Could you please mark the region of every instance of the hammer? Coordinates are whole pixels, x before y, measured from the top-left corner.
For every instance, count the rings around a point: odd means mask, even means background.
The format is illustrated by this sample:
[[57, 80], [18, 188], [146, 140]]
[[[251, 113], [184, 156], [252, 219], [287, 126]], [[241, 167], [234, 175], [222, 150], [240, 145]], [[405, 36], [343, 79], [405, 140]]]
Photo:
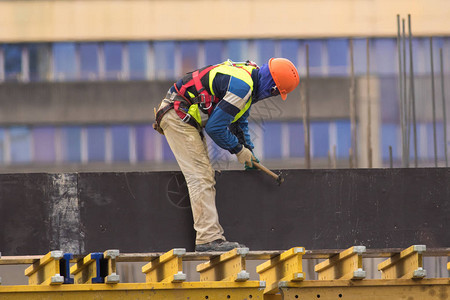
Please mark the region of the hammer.
[[261, 164], [254, 161], [253, 160], [253, 165], [257, 167], [257, 168], [261, 170], [272, 177], [277, 181], [278, 185], [280, 185], [284, 182], [284, 178], [283, 178], [281, 173], [278, 175]]

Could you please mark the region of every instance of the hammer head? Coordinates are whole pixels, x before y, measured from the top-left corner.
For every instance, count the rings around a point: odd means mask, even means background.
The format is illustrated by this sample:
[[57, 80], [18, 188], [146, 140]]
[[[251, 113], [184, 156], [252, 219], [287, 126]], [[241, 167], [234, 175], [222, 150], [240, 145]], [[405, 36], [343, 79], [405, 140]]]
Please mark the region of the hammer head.
[[276, 180], [279, 186], [284, 182], [284, 176], [283, 178], [281, 171], [280, 174], [278, 176]]

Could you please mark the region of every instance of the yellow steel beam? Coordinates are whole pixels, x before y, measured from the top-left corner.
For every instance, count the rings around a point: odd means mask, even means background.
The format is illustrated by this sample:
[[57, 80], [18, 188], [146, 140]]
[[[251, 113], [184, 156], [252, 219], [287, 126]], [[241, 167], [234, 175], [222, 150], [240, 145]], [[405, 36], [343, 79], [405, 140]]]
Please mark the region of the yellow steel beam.
[[278, 281], [300, 281], [304, 279], [304, 274], [302, 270], [302, 256], [305, 252], [304, 247], [295, 247], [288, 250], [258, 266], [256, 270], [260, 276], [260, 280], [265, 281], [267, 286], [264, 293], [273, 294], [278, 292]]
[[379, 264], [378, 263], [378, 268], [382, 273], [382, 278], [386, 279], [405, 278], [403, 279], [413, 278], [418, 279], [426, 277], [426, 270], [423, 269], [423, 260], [422, 253], [426, 251], [426, 245], [414, 245], [399, 253]]
[[214, 257], [209, 261], [205, 263], [201, 264], [197, 266], [197, 270], [200, 274], [200, 281], [244, 281], [248, 280], [250, 276], [246, 269], [246, 265], [245, 256], [248, 254], [249, 250], [248, 248], [236, 248], [232, 250], [219, 256]]
[[60, 261], [63, 257], [63, 252], [59, 250], [55, 250], [49, 252], [40, 259], [27, 268], [24, 273], [28, 278], [28, 283], [31, 285], [51, 285], [62, 284], [64, 281], [64, 277], [60, 275]]
[[103, 253], [91, 253], [83, 258], [79, 260], [70, 268], [70, 272], [74, 277], [75, 284], [99, 283], [103, 283], [104, 279], [101, 273], [101, 261], [103, 258]]
[[169, 251], [145, 265], [142, 268], [142, 272], [146, 274], [146, 283], [165, 282], [181, 282], [186, 280], [186, 275], [183, 271], [182, 258], [185, 255], [186, 251], [184, 248], [176, 248]]
[[450, 280], [447, 278], [440, 278], [436, 279], [423, 279], [418, 281], [411, 279], [380, 279], [360, 280], [356, 281], [352, 280], [320, 280], [297, 282], [280, 282], [280, 292], [284, 299], [300, 300], [305, 299], [315, 299], [326, 300], [335, 299], [358, 300], [378, 300], [383, 299], [396, 300], [415, 299], [438, 300], [449, 299], [450, 291]]
[[258, 281], [248, 281], [246, 282], [191, 282], [169, 283], [119, 283], [114, 285], [102, 284], [63, 285], [59, 286], [0, 286], [0, 299], [5, 300], [24, 300], [35, 299], [58, 300], [62, 299], [67, 300], [97, 300], [104, 299], [113, 300], [132, 299], [136, 300], [145, 299], [159, 300], [180, 299], [203, 299], [214, 300], [233, 299], [264, 300], [263, 294], [264, 284]]
[[336, 255], [325, 261], [320, 263], [315, 266], [315, 270], [318, 274], [318, 279], [321, 280], [344, 279], [361, 279], [365, 278], [366, 274], [363, 269], [362, 260], [362, 254], [367, 251], [365, 246], [354, 246]]

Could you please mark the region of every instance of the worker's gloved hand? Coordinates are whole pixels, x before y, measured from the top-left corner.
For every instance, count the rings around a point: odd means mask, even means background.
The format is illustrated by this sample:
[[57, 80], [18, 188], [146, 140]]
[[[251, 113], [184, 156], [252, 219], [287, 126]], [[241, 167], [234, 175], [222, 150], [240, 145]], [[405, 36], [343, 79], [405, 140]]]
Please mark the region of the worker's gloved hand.
[[252, 162], [251, 166], [249, 166], [246, 162], [245, 165], [245, 170], [254, 170], [258, 168], [252, 163], [254, 162], [260, 163], [258, 162], [260, 162], [258, 158], [254, 155], [253, 150], [252, 153], [253, 155]]
[[236, 154], [239, 162], [242, 164], [246, 165], [244, 166], [249, 166], [253, 167], [253, 163], [252, 160], [256, 162], [256, 158], [254, 157], [252, 151], [245, 147], [243, 147], [240, 152], [239, 152]]

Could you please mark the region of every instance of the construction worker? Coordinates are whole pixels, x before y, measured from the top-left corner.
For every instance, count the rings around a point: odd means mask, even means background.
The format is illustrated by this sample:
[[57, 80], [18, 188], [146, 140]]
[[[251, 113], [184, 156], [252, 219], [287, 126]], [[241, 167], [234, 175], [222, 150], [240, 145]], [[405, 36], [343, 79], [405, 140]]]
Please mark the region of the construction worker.
[[156, 115], [155, 129], [166, 136], [167, 141], [174, 154], [187, 183], [196, 233], [196, 244], [195, 251], [228, 251], [238, 247], [245, 247], [239, 243], [227, 241], [224, 236], [224, 230], [220, 224], [215, 202], [215, 174], [209, 158], [206, 142], [203, 133], [203, 129], [218, 146], [236, 155], [239, 162], [245, 165], [246, 169], [254, 168], [253, 162], [259, 162], [253, 154], [253, 147], [248, 128], [248, 118], [251, 105], [269, 97], [280, 95], [284, 101], [288, 93], [294, 90], [299, 83], [299, 76], [296, 68], [289, 60], [282, 58], [271, 58], [268, 63], [258, 67], [254, 62], [236, 63], [229, 60], [221, 64], [210, 66], [188, 73], [171, 87], [166, 96], [162, 101]]

